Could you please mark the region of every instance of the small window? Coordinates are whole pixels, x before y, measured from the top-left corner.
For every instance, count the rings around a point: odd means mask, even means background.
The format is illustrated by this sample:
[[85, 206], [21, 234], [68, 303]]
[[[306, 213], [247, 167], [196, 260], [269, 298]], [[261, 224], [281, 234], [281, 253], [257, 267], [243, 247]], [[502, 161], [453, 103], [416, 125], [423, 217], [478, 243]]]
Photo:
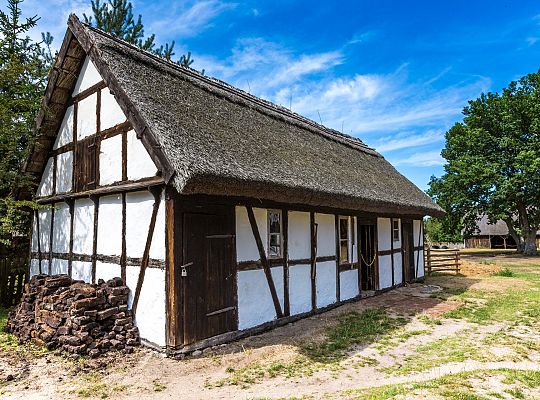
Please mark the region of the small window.
[[268, 256], [274, 258], [282, 256], [282, 216], [281, 211], [277, 210], [268, 210]]
[[339, 252], [340, 250], [339, 259], [341, 264], [350, 262], [349, 257], [349, 251], [350, 231], [349, 227], [350, 221], [350, 217], [339, 217]]
[[392, 233], [393, 241], [399, 241], [400, 239], [399, 220], [397, 219], [393, 219], [392, 222]]

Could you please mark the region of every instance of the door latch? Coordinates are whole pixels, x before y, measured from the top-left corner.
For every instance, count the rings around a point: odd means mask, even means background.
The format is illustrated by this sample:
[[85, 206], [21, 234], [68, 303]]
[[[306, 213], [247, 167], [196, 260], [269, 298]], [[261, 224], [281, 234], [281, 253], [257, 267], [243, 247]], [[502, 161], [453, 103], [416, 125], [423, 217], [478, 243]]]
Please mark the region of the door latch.
[[193, 264], [193, 262], [191, 262], [186, 264], [185, 264], [180, 267], [181, 269], [181, 276], [183, 277], [187, 277], [187, 267], [194, 265]]

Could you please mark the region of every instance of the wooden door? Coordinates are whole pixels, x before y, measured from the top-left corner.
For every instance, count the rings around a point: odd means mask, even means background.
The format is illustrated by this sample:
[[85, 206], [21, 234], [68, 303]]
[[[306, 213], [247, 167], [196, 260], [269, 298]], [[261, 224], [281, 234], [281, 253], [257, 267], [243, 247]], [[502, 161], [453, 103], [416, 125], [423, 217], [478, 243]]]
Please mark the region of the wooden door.
[[371, 224], [359, 224], [359, 236], [360, 240], [359, 245], [361, 284], [361, 291], [368, 291], [375, 290], [375, 279], [376, 257], [375, 226]]
[[235, 251], [234, 218], [226, 213], [207, 214], [203, 213], [185, 213], [183, 221], [184, 238], [183, 243], [184, 263], [187, 275], [182, 277], [184, 284], [184, 345], [237, 329], [236, 302], [236, 272]]
[[413, 226], [412, 222], [408, 222], [402, 221], [402, 254], [404, 277], [404, 281], [410, 282], [415, 279], [414, 254]]

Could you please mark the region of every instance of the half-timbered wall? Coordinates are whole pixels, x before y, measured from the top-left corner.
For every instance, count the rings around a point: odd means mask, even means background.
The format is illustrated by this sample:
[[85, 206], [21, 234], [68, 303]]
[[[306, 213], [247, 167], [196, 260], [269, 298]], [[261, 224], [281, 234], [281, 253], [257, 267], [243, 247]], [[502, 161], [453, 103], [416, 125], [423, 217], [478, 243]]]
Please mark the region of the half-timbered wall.
[[[100, 279], [107, 280], [114, 277], [122, 277], [130, 289], [129, 306], [136, 307], [135, 319], [142, 338], [161, 346], [165, 345], [165, 213], [163, 193], [144, 189], [146, 181], [155, 180], [157, 168], [91, 61], [86, 58], [73, 92], [73, 98], [66, 111], [37, 192], [38, 201], [45, 205], [35, 213], [31, 250], [30, 274], [66, 274], [86, 282], [95, 283]], [[141, 182], [141, 189], [122, 190], [126, 185]], [[109, 187], [108, 192], [99, 192]], [[152, 219], [155, 227], [151, 231]]]
[[[359, 293], [357, 253], [356, 218], [350, 216], [349, 232], [350, 242], [348, 247], [350, 264], [341, 267], [339, 273], [336, 258], [336, 215], [301, 211], [281, 210], [283, 227], [287, 231], [282, 233], [287, 247], [286, 258], [267, 258], [280, 307], [285, 316], [307, 313], [341, 301], [357, 297]], [[277, 315], [266, 275], [262, 266], [256, 241], [245, 206], [236, 206], [236, 248], [238, 267], [238, 309], [239, 329], [246, 329], [275, 319]], [[268, 208], [252, 208], [264, 250], [268, 254], [267, 226], [268, 222]]]

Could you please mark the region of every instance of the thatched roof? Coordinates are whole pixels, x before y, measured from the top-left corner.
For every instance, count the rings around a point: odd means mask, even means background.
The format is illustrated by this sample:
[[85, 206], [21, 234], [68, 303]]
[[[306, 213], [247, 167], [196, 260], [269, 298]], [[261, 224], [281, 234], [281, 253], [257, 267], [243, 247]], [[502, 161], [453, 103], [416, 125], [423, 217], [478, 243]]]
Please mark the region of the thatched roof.
[[[474, 236], [505, 236], [509, 235], [508, 225], [502, 220], [498, 220], [493, 224], [490, 223], [488, 218], [486, 215], [482, 215], [477, 219], [476, 223], [478, 230]], [[540, 231], [538, 231], [536, 235], [540, 235]]]
[[206, 77], [191, 69], [182, 67], [152, 55], [100, 31], [80, 23], [76, 17], [70, 16], [69, 29], [94, 63], [160, 168], [165, 179], [175, 186], [179, 193], [236, 196], [264, 199], [281, 202], [376, 212], [421, 215], [438, 215], [443, 212], [429, 197], [402, 175], [378, 153], [357, 139], [325, 127], [280, 107], [251, 95], [218, 80]]

